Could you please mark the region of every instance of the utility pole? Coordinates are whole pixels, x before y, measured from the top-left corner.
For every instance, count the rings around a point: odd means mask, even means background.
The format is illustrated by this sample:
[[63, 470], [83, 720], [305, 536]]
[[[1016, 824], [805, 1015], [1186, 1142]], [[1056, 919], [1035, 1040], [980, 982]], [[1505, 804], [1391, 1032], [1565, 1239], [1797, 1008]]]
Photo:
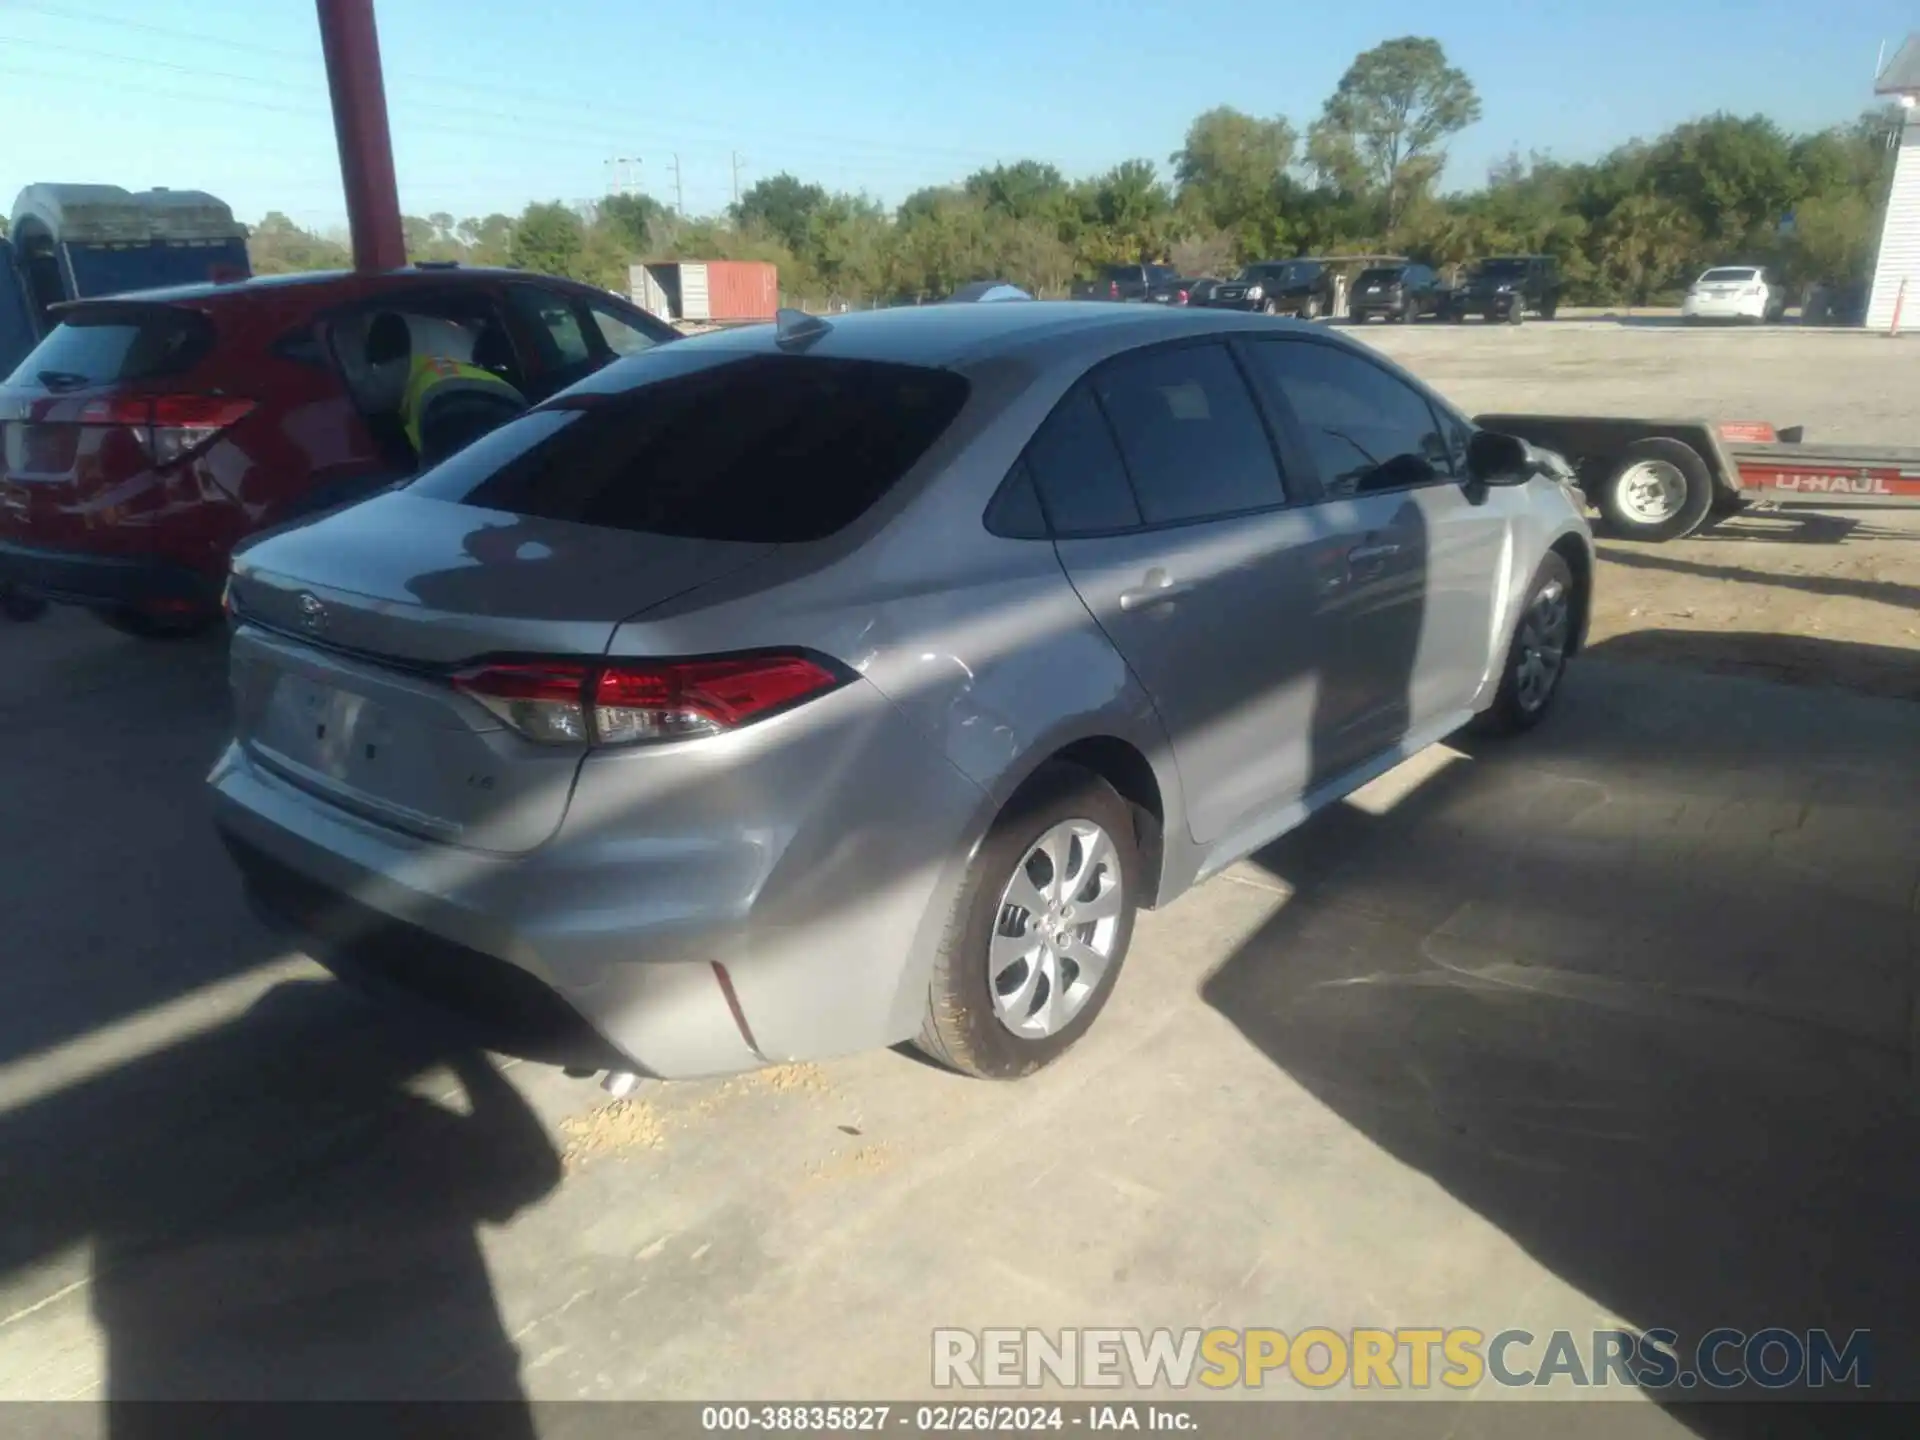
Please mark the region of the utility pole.
[[672, 163], [675, 192], [675, 209], [676, 213], [684, 216], [684, 199], [680, 158], [676, 152], [672, 158]]
[[731, 155], [732, 167], [732, 197], [733, 203], [737, 208], [740, 198], [740, 173], [744, 158], [735, 150]]

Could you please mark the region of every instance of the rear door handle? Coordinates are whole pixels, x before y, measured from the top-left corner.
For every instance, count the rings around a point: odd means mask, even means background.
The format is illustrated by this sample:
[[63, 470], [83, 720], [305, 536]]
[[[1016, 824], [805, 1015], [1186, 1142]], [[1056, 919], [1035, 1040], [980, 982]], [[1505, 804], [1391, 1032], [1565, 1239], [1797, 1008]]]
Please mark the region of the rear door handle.
[[1118, 598], [1122, 611], [1135, 611], [1172, 600], [1187, 592], [1188, 587], [1178, 583], [1161, 567], [1152, 567], [1147, 573], [1141, 586], [1123, 590]]

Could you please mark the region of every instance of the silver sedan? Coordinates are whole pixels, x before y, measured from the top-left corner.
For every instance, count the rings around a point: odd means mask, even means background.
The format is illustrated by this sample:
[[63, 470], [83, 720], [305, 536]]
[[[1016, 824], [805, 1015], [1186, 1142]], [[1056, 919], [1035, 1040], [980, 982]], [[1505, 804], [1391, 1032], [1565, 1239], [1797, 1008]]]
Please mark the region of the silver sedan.
[[1119, 982], [1138, 909], [1164, 903], [1468, 722], [1521, 731], [1545, 716], [1583, 636], [1593, 565], [1589, 532], [1571, 492], [1540, 453], [1474, 426], [1440, 397], [1370, 350], [1318, 327], [1214, 309], [1029, 303], [918, 307], [720, 332], [625, 359], [497, 430], [409, 485], [243, 549], [229, 585], [237, 734], [211, 775], [219, 826], [257, 904], [340, 976], [396, 1003], [455, 1018], [488, 1045], [551, 1062], [672, 1078], [710, 1075], [908, 1041], [970, 1074], [1012, 1078], [1050, 1062], [1084, 1035]]

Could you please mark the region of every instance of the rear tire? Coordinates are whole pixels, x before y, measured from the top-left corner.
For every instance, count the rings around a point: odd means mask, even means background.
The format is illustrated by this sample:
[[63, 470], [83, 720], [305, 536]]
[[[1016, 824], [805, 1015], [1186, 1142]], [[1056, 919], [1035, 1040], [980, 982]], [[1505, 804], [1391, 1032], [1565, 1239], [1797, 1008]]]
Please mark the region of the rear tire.
[[[1110, 997], [1130, 946], [1138, 898], [1144, 891], [1132, 810], [1101, 778], [1077, 766], [1052, 762], [1036, 773], [1000, 813], [969, 867], [931, 975], [926, 1016], [915, 1046], [933, 1060], [965, 1075], [994, 1079], [1018, 1079], [1054, 1061], [1082, 1037]], [[1037, 906], [1055, 901], [1053, 867], [1039, 846], [1071, 823], [1080, 836], [1065, 869], [1074, 886], [1057, 909], [1042, 913]], [[1043, 936], [1049, 923], [1071, 938], [1069, 948], [1102, 966], [1096, 979], [1076, 996], [1083, 964], [1053, 950]], [[1101, 906], [1102, 918], [1073, 925], [1073, 906]], [[1029, 910], [1010, 898], [1024, 877], [1036, 904]], [[1045, 1030], [1049, 1004], [1065, 1006], [1060, 1022]], [[1013, 958], [1030, 935], [1035, 938], [1028, 958]], [[1030, 1034], [1016, 1032], [1022, 1022], [1035, 1027]]]
[[126, 607], [92, 612], [99, 621], [115, 631], [143, 640], [184, 640], [203, 634], [214, 627], [221, 618], [218, 612], [162, 616]]
[[1544, 558], [1528, 590], [1505, 660], [1494, 703], [1473, 722], [1475, 732], [1494, 735], [1515, 734], [1531, 729], [1543, 720], [1560, 692], [1574, 643], [1575, 592], [1571, 570], [1564, 558], [1551, 550]]
[[1704, 522], [1713, 505], [1715, 486], [1706, 464], [1691, 446], [1673, 439], [1657, 437], [1638, 441], [1624, 448], [1614, 466], [1598, 488], [1596, 500], [1611, 533], [1629, 539], [1660, 543], [1690, 534]]

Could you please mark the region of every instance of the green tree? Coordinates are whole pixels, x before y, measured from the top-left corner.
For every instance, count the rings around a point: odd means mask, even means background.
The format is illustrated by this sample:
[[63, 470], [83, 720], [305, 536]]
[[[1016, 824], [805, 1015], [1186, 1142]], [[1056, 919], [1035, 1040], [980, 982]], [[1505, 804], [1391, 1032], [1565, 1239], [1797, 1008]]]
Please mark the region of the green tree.
[[638, 193], [607, 196], [599, 202], [596, 223], [637, 256], [646, 253], [653, 242], [656, 229], [669, 219], [669, 212], [663, 204], [650, 196]]
[[1694, 218], [1685, 206], [1671, 198], [1649, 193], [1636, 193], [1622, 200], [1594, 227], [1594, 267], [1604, 292], [1640, 305], [1648, 302], [1655, 291], [1675, 284], [1691, 267], [1700, 247], [1700, 234]]
[[344, 245], [298, 226], [282, 212], [272, 211], [250, 229], [247, 240], [251, 268], [257, 274], [265, 275], [306, 271], [348, 268], [352, 262], [350, 251]]
[[747, 190], [733, 208], [733, 219], [743, 228], [758, 227], [775, 236], [791, 250], [797, 252], [804, 246], [811, 214], [828, 200], [827, 192], [820, 185], [804, 183], [789, 173], [783, 172], [758, 182]]
[[1188, 128], [1182, 148], [1170, 157], [1180, 200], [1208, 228], [1236, 233], [1257, 232], [1275, 215], [1275, 189], [1293, 161], [1296, 135], [1284, 118], [1260, 119], [1223, 105], [1199, 115]]
[[1319, 172], [1344, 190], [1382, 200], [1387, 231], [1395, 230], [1407, 199], [1429, 187], [1445, 163], [1444, 142], [1480, 118], [1481, 108], [1475, 88], [1464, 72], [1448, 64], [1443, 47], [1435, 39], [1409, 36], [1390, 40], [1358, 56], [1342, 77], [1309, 134], [1308, 157]]
[[1060, 171], [1051, 164], [1030, 159], [981, 169], [968, 176], [963, 185], [964, 191], [990, 209], [999, 211], [1016, 220], [1047, 220], [1059, 217], [1068, 193], [1068, 185]]
[[1646, 158], [1651, 189], [1687, 209], [1704, 241], [1732, 252], [1770, 244], [1775, 228], [1805, 191], [1805, 177], [1794, 165], [1793, 145], [1780, 126], [1762, 116], [1741, 117], [1717, 114], [1676, 127], [1651, 147]]
[[513, 228], [508, 248], [509, 263], [519, 268], [545, 274], [578, 279], [586, 249], [586, 229], [579, 216], [569, 207], [557, 201], [529, 204]]

